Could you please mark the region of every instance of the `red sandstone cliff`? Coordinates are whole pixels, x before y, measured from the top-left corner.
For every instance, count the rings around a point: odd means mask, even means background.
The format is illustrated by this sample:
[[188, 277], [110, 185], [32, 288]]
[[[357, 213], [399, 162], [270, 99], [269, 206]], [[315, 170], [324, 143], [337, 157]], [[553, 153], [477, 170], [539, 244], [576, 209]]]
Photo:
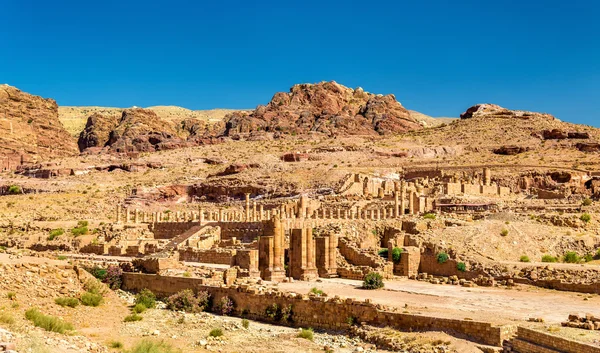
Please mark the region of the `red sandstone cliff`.
[[77, 146], [74, 140], [68, 133], [58, 118], [58, 106], [54, 100], [32, 95], [21, 91], [17, 88], [6, 85], [0, 85], [0, 169], [14, 169], [23, 162], [33, 162], [58, 157], [69, 156], [78, 154]]

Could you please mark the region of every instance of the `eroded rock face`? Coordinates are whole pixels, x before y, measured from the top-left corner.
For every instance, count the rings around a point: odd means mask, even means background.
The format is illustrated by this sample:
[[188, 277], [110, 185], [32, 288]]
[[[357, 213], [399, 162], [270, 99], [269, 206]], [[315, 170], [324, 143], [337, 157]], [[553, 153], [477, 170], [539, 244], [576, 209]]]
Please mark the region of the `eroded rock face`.
[[0, 169], [14, 169], [24, 162], [35, 161], [58, 157], [71, 156], [79, 153], [75, 142], [58, 119], [58, 107], [54, 99], [47, 99], [29, 94], [7, 85], [0, 85]]
[[600, 143], [579, 143], [576, 145], [577, 149], [578, 149], [583, 152], [600, 152]]
[[549, 114], [516, 110], [510, 110], [494, 104], [479, 104], [469, 108], [459, 116], [462, 119], [481, 118], [514, 118], [527, 120], [533, 118], [542, 118], [550, 120], [557, 120], [556, 118]]
[[108, 143], [111, 131], [117, 127], [118, 123], [118, 119], [113, 116], [109, 116], [96, 113], [88, 118], [85, 129], [81, 132], [78, 140], [78, 144], [80, 151], [93, 147], [104, 147]]
[[333, 81], [314, 84], [301, 84], [293, 86], [289, 93], [281, 92], [275, 94], [270, 102], [265, 106], [259, 106], [252, 112], [236, 112], [229, 115], [225, 118], [225, 134], [229, 136], [267, 132], [273, 132], [289, 134], [303, 134], [311, 132], [317, 132], [332, 135], [386, 135], [420, 129], [423, 128], [397, 100], [393, 95], [382, 96], [368, 93], [359, 88], [355, 90], [342, 86]]
[[494, 149], [493, 152], [494, 154], [503, 155], [514, 155], [526, 152], [530, 149], [528, 147], [514, 146], [501, 146], [501, 147]]

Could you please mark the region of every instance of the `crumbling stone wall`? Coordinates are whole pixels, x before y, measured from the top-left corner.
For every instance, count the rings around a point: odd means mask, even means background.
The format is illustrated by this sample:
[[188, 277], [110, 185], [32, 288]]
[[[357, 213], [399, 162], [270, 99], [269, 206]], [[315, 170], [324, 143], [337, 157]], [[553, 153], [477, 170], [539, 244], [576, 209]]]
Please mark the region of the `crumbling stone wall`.
[[586, 344], [534, 330], [518, 326], [516, 338], [511, 341], [513, 349], [520, 353], [554, 353], [558, 352], [569, 353], [600, 353], [600, 347]]
[[512, 334], [512, 326], [494, 326], [490, 323], [467, 320], [440, 318], [394, 312], [387, 308], [380, 309], [368, 300], [363, 302], [348, 298], [332, 297], [311, 297], [294, 293], [283, 293], [278, 291], [262, 292], [250, 285], [223, 287], [205, 286], [200, 279], [194, 278], [159, 276], [135, 273], [124, 273], [123, 278], [123, 286], [125, 290], [138, 291], [146, 288], [161, 296], [167, 296], [185, 289], [191, 289], [195, 291], [208, 291], [216, 303], [224, 296], [231, 298], [235, 305], [235, 314], [246, 313], [248, 317], [260, 320], [269, 320], [265, 312], [267, 307], [273, 304], [283, 307], [292, 306], [292, 325], [302, 327], [308, 327], [337, 330], [348, 327], [348, 318], [353, 318], [355, 322], [364, 322], [368, 324], [387, 326], [402, 330], [447, 331], [467, 336], [471, 340], [489, 345], [498, 346]]
[[220, 264], [233, 266], [235, 261], [234, 261], [237, 251], [234, 249], [224, 249], [220, 248], [212, 249], [200, 249], [186, 248], [184, 249], [180, 249], [179, 252], [180, 261], [205, 263]]
[[170, 239], [182, 234], [198, 224], [195, 222], [160, 222], [156, 223], [151, 223], [149, 226], [150, 231], [154, 234], [154, 239]]

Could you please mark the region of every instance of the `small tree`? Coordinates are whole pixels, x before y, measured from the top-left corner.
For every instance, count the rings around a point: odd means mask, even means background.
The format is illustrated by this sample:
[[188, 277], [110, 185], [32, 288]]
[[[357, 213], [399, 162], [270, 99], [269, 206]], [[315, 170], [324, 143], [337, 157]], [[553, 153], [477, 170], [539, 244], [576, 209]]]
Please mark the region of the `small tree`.
[[371, 272], [364, 277], [363, 286], [363, 288], [371, 290], [372, 289], [377, 289], [382, 288], [384, 287], [383, 278], [379, 273], [375, 272]]
[[463, 262], [458, 262], [457, 265], [457, 270], [463, 272], [467, 271], [466, 270], [466, 264]]
[[577, 253], [573, 251], [568, 251], [570, 252], [566, 252], [564, 256], [564, 262], [569, 263], [578, 263], [580, 260], [580, 258]]

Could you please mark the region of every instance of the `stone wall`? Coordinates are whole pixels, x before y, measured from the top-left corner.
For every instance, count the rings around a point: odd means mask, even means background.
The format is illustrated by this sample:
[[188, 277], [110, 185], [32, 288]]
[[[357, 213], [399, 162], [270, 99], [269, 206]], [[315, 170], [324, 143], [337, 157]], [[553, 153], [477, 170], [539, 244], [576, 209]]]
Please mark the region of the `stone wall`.
[[213, 249], [200, 249], [186, 248], [179, 250], [179, 257], [180, 261], [205, 263], [220, 264], [234, 266], [234, 257], [236, 254], [236, 249], [223, 249], [219, 248]]
[[221, 230], [221, 240], [231, 240], [233, 237], [245, 243], [249, 243], [256, 239], [259, 236], [263, 235], [264, 227], [262, 222], [220, 222]]
[[577, 342], [564, 338], [526, 328], [522, 327], [518, 327], [517, 332], [517, 336], [512, 342], [513, 350], [519, 353], [556, 353], [560, 352], [565, 353], [600, 353], [600, 347]]
[[501, 346], [504, 339], [507, 339], [512, 332], [512, 326], [494, 326], [490, 323], [467, 320], [440, 318], [394, 312], [390, 310], [379, 310], [378, 306], [367, 301], [358, 301], [351, 298], [331, 298], [302, 295], [294, 293], [283, 293], [276, 290], [260, 291], [255, 287], [248, 285], [225, 287], [213, 287], [204, 285], [202, 279], [181, 277], [169, 277], [126, 272], [123, 276], [123, 286], [124, 290], [137, 291], [146, 288], [161, 296], [171, 295], [184, 289], [192, 289], [196, 291], [208, 291], [216, 303], [224, 296], [231, 298], [235, 305], [235, 314], [240, 315], [243, 311], [250, 318], [265, 321], [269, 319], [265, 314], [266, 308], [275, 303], [282, 307], [292, 306], [292, 323], [287, 323], [299, 327], [309, 327], [321, 329], [333, 329], [337, 330], [348, 328], [348, 318], [353, 318], [355, 322], [364, 322], [368, 324], [387, 326], [401, 330], [420, 331], [442, 331], [463, 335], [476, 342], [496, 346]]
[[197, 222], [160, 222], [156, 223], [152, 223], [149, 225], [149, 229], [154, 235], [154, 239], [170, 239], [182, 234], [198, 224]]

